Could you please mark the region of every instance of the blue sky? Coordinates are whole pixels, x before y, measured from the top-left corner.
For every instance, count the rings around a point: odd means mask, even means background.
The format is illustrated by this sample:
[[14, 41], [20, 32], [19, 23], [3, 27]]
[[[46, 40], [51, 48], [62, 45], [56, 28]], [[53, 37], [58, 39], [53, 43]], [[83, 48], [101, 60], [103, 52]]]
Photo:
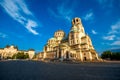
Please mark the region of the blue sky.
[[75, 17], [80, 17], [81, 19], [86, 32], [91, 38], [94, 46], [99, 55], [102, 51], [110, 49], [120, 48], [120, 0], [0, 0], [0, 48], [4, 48], [7, 44], [11, 45], [13, 44], [18, 46], [20, 50], [29, 50], [27, 49], [31, 48], [35, 49], [38, 53], [38, 51], [42, 51], [43, 47], [46, 43], [49, 38], [53, 37], [54, 32], [58, 30], [58, 29], [62, 29], [63, 30], [68, 34], [72, 25], [71, 24], [71, 20]]

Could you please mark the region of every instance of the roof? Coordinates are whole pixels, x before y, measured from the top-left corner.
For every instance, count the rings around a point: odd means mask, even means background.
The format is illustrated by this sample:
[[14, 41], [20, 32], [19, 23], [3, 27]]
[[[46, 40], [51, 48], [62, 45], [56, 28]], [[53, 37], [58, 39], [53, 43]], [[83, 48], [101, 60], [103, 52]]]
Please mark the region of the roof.
[[6, 45], [5, 49], [6, 48], [10, 48], [11, 47], [18, 50], [18, 47], [13, 45], [9, 46], [11, 45]]
[[65, 42], [68, 41], [68, 36], [64, 37], [61, 41], [61, 42]]
[[79, 17], [75, 17], [72, 19], [81, 19]]
[[10, 46], [11, 45], [6, 45], [6, 48], [9, 48]]
[[65, 32], [62, 30], [58, 30], [55, 32]]
[[84, 35], [86, 36], [82, 36], [81, 38], [86, 38], [88, 36]]
[[48, 40], [55, 40], [57, 39], [53, 37]]
[[63, 43], [59, 45], [62, 49], [64, 47], [69, 47], [68, 43]]
[[90, 38], [90, 36], [86, 34], [86, 35], [81, 38]]
[[69, 31], [72, 32], [77, 32], [80, 31], [76, 28], [78, 27], [71, 27], [73, 28]]
[[29, 51], [36, 51], [33, 49], [29, 49]]

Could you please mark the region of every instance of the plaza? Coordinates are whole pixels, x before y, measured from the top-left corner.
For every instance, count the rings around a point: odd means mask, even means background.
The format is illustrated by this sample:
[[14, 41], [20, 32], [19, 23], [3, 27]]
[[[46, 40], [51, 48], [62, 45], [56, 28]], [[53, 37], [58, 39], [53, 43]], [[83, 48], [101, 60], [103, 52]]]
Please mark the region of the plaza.
[[91, 62], [93, 63], [89, 62], [73, 63], [54, 62], [56, 63], [51, 62], [45, 63], [46, 62], [36, 61], [24, 61], [16, 60], [14, 61], [1, 61], [0, 64], [0, 80], [120, 80], [120, 62]]

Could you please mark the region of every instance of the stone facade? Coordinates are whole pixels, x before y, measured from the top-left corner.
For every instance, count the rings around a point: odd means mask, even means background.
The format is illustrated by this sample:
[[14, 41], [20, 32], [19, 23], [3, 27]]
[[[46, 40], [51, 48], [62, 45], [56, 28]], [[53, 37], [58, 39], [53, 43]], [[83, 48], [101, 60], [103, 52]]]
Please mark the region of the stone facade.
[[35, 53], [36, 52], [32, 49], [29, 49], [27, 53], [28, 53], [30, 59], [32, 59], [34, 57]]
[[1, 59], [9, 57], [11, 57], [15, 54], [16, 54], [18, 50], [17, 47], [16, 47], [12, 45], [13, 46], [6, 46], [5, 48], [1, 49], [0, 48], [0, 53]]
[[70, 31], [66, 37], [64, 30], [63, 32], [63, 30], [59, 30], [54, 33], [54, 37], [50, 38], [47, 43], [44, 47], [44, 49], [42, 53], [38, 55], [42, 56], [43, 59], [57, 59], [62, 60], [67, 59], [78, 60], [83, 61], [90, 60], [90, 61], [94, 60], [98, 60], [98, 55], [94, 49], [93, 44], [92, 46], [92, 42], [90, 38], [86, 33], [85, 35], [85, 31], [80, 18], [77, 17], [73, 19], [72, 22], [72, 26]]
[[35, 54], [35, 51], [32, 49], [27, 50], [29, 51], [19, 50], [18, 49], [18, 48], [12, 45], [10, 46], [6, 46], [5, 48], [1, 48], [0, 51], [0, 57], [1, 59], [5, 59], [9, 57], [11, 57], [15, 54], [19, 52], [24, 52], [25, 54], [28, 53], [29, 57], [29, 59], [32, 59]]

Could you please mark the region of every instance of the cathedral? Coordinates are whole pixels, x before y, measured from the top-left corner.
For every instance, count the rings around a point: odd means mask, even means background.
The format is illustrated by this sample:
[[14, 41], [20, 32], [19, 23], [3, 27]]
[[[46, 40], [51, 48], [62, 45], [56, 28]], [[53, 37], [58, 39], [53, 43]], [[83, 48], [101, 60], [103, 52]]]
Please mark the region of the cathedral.
[[80, 18], [77, 17], [72, 20], [72, 25], [71, 29], [66, 37], [64, 30], [63, 32], [63, 30], [59, 30], [55, 32], [53, 37], [49, 39], [45, 46], [44, 47], [43, 52], [39, 54], [42, 55], [42, 59], [49, 59], [49, 60], [53, 59], [57, 59], [62, 61], [67, 59], [72, 60], [88, 61], [98, 60], [98, 55], [95, 50], [92, 44], [91, 37], [90, 39], [89, 35], [86, 34]]

